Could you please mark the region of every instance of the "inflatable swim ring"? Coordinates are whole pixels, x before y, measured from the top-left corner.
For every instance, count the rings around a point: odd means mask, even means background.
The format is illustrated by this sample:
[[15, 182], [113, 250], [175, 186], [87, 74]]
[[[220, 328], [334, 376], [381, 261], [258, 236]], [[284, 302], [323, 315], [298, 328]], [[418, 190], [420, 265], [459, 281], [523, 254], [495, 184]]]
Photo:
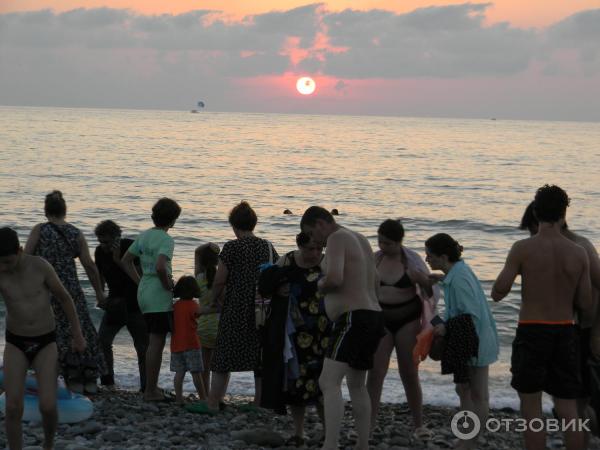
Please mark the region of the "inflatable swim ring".
[[[93, 414], [93, 403], [86, 397], [82, 395], [73, 393], [66, 388], [63, 383], [59, 382], [57, 392], [57, 401], [58, 419], [59, 423], [74, 423], [86, 420]], [[25, 381], [24, 410], [22, 421], [29, 422], [41, 422], [41, 416], [39, 409], [37, 390], [37, 383], [34, 375], [28, 374]], [[0, 396], [0, 412], [5, 415], [5, 393]], [[4, 389], [4, 377], [2, 367], [0, 367], [0, 388]]]
[[[63, 398], [57, 400], [58, 419], [59, 423], [69, 424], [84, 421], [93, 415], [93, 404], [88, 398], [78, 394], [71, 394], [71, 398], [67, 399]], [[22, 421], [27, 422], [41, 422], [41, 415], [39, 411], [38, 399], [37, 395], [33, 395], [26, 393], [24, 397], [24, 409]], [[5, 393], [0, 396], [0, 410], [4, 415], [5, 411]]]

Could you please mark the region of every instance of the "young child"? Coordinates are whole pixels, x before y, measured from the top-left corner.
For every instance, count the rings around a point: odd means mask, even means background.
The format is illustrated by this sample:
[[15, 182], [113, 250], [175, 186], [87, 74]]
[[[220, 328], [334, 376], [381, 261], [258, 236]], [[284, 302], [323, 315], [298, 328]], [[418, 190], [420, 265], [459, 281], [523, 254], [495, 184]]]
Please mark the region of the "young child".
[[0, 293], [6, 305], [6, 344], [4, 352], [4, 386], [6, 397], [5, 428], [9, 448], [13, 449], [22, 448], [22, 421], [26, 371], [30, 366], [35, 370], [38, 384], [39, 405], [44, 433], [43, 449], [52, 449], [58, 416], [56, 407], [58, 364], [54, 316], [50, 300], [51, 293], [58, 299], [70, 323], [74, 350], [82, 353], [86, 346], [73, 301], [50, 264], [42, 258], [25, 254], [19, 242], [17, 233], [9, 228], [1, 228], [0, 233]]
[[201, 400], [206, 400], [206, 393], [201, 374], [203, 370], [201, 345], [196, 332], [197, 328], [197, 319], [201, 311], [201, 306], [193, 299], [199, 297], [200, 291], [195, 278], [191, 276], [182, 276], [174, 287], [174, 297], [180, 299], [174, 303], [174, 325], [171, 340], [171, 353], [170, 370], [175, 373], [174, 386], [177, 404], [183, 404], [182, 386], [185, 375], [188, 370], [191, 374], [194, 384]]
[[195, 252], [195, 273], [196, 279], [200, 288], [200, 305], [203, 309], [203, 313], [198, 319], [197, 335], [198, 334], [202, 346], [203, 368], [202, 377], [204, 385], [207, 389], [210, 385], [210, 363], [215, 346], [218, 328], [219, 316], [218, 310], [212, 303], [211, 289], [215, 277], [218, 261], [218, 256], [220, 252], [219, 246], [213, 243], [208, 243], [198, 247]]

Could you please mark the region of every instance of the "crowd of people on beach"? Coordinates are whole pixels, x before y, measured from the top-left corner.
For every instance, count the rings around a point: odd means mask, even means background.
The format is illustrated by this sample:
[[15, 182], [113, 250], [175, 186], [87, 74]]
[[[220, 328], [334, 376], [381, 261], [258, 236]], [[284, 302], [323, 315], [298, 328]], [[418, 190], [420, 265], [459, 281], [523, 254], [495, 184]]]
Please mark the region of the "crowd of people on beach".
[[[295, 428], [287, 446], [303, 446], [305, 408], [315, 406], [325, 428], [322, 449], [336, 449], [343, 416], [342, 384], [344, 379], [350, 395], [357, 437], [356, 449], [367, 449], [377, 423], [382, 387], [394, 349], [413, 424], [412, 440], [429, 441], [435, 436], [423, 417], [423, 401], [418, 366], [426, 356], [440, 361], [442, 374], [452, 374], [461, 410], [474, 412], [484, 424], [489, 414], [489, 366], [498, 360], [499, 344], [495, 321], [480, 280], [462, 257], [463, 247], [447, 233], [434, 234], [424, 244], [426, 259], [404, 245], [404, 227], [398, 219], [384, 219], [377, 231], [379, 251], [374, 253], [366, 237], [338, 223], [331, 211], [313, 205], [304, 212], [296, 239], [297, 249], [280, 256], [272, 242], [253, 234], [259, 218], [245, 200], [232, 209], [228, 218], [235, 237], [220, 247], [210, 241], [194, 250], [194, 274], [172, 279], [174, 240], [169, 233], [182, 211], [173, 199], [162, 198], [152, 207], [152, 226], [133, 239], [126, 239], [115, 220], [102, 220], [94, 230], [98, 242], [93, 259], [82, 231], [66, 221], [67, 205], [60, 191], [47, 194], [44, 209], [47, 222], [34, 226], [23, 248], [14, 229], [0, 228], [0, 293], [6, 305], [6, 342], [4, 354], [5, 425], [9, 449], [21, 449], [24, 386], [28, 368], [36, 372], [45, 448], [52, 448], [57, 425], [56, 383], [59, 373], [71, 391], [89, 395], [98, 393], [98, 379], [103, 390], [115, 390], [113, 341], [123, 326], [130, 332], [138, 359], [140, 392], [146, 402], [173, 402], [195, 413], [214, 415], [227, 406], [224, 402], [231, 372], [254, 372], [256, 397], [247, 409], [262, 407], [283, 415], [290, 411]], [[511, 359], [512, 387], [518, 392], [524, 420], [542, 419], [542, 392], [552, 396], [557, 417], [565, 421], [593, 418], [600, 409], [599, 386], [593, 382], [591, 361], [600, 361], [600, 321], [597, 307], [600, 289], [600, 258], [591, 242], [570, 230], [565, 222], [569, 198], [560, 187], [546, 185], [538, 189], [520, 224], [531, 236], [514, 244], [493, 286], [491, 298], [498, 302], [508, 295], [518, 275], [522, 277], [521, 303]], [[76, 270], [75, 259], [80, 261], [95, 292], [96, 303], [104, 312], [98, 331], [94, 328]], [[159, 375], [168, 334], [174, 395], [158, 386]], [[566, 449], [586, 449], [591, 435], [574, 427], [565, 431]], [[525, 430], [524, 443], [526, 449], [545, 449], [545, 430]], [[189, 371], [200, 401], [191, 401], [183, 395], [183, 381]], [[456, 443], [456, 448], [477, 449], [478, 435]], [[443, 318], [436, 314], [441, 290], [445, 307]]]

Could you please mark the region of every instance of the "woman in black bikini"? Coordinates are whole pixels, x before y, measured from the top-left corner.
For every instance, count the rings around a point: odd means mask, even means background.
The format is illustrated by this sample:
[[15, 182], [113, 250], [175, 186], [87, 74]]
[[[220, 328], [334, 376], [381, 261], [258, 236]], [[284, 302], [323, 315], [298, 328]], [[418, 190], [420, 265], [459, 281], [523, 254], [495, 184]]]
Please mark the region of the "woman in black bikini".
[[417, 367], [413, 364], [412, 351], [416, 342], [416, 336], [421, 328], [422, 301], [417, 292], [417, 286], [424, 291], [428, 298], [432, 293], [427, 277], [429, 270], [420, 255], [402, 246], [404, 231], [401, 221], [389, 219], [381, 224], [378, 230], [378, 242], [381, 250], [374, 255], [380, 281], [379, 300], [384, 316], [387, 333], [380, 343], [375, 355], [374, 368], [368, 372], [367, 387], [371, 400], [371, 427], [375, 429], [383, 383], [389, 366], [392, 349], [396, 349], [398, 367], [415, 427], [414, 438], [425, 440], [432, 438], [432, 432], [423, 426], [422, 413], [422, 394]]

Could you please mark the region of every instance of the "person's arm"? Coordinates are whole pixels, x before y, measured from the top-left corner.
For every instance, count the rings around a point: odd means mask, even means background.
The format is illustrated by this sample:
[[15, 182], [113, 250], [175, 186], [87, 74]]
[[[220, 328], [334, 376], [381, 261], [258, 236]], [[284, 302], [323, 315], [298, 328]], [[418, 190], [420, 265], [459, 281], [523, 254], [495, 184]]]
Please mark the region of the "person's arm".
[[515, 243], [509, 252], [504, 267], [498, 276], [492, 288], [491, 295], [492, 299], [496, 302], [500, 301], [508, 295], [516, 278], [520, 272], [520, 260], [518, 243]]
[[223, 294], [228, 276], [228, 269], [224, 262], [219, 258], [219, 261], [216, 272], [211, 289], [212, 297], [211, 304], [216, 305], [222, 302], [222, 294]]
[[592, 285], [595, 289], [600, 290], [600, 258], [596, 249], [592, 243], [586, 239], [584, 247], [587, 253], [588, 258], [589, 262], [589, 269], [590, 277]]
[[157, 259], [156, 268], [156, 272], [159, 279], [164, 289], [168, 291], [172, 291], [174, 286], [173, 281], [167, 269], [168, 257], [163, 254], [159, 254]]
[[45, 277], [45, 282], [51, 292], [59, 301], [71, 326], [73, 342], [72, 343], [73, 349], [78, 352], [83, 352], [86, 347], [86, 342], [83, 336], [74, 303], [70, 295], [60, 281], [56, 273], [50, 264], [43, 260], [42, 261], [42, 265]]
[[98, 264], [98, 249], [96, 249], [94, 257], [94, 261], [98, 270], [101, 288], [104, 293], [106, 284], [105, 279], [100, 268]]
[[318, 288], [321, 293], [324, 294], [334, 291], [343, 285], [344, 277], [344, 266], [345, 260], [344, 237], [342, 234], [332, 233], [327, 241], [326, 262], [327, 270], [325, 276], [320, 279], [318, 283]]
[[202, 266], [200, 263], [200, 256], [202, 249], [208, 244], [204, 244], [204, 245], [199, 246], [195, 249], [194, 258], [194, 276], [197, 277], [199, 273], [203, 272], [202, 271]]
[[40, 236], [41, 224], [36, 224], [32, 230], [27, 240], [24, 250], [25, 253], [33, 255], [39, 241]]
[[89, 253], [89, 248], [85, 237], [80, 233], [77, 239], [80, 249], [79, 259], [84, 268], [89, 280], [95, 290], [97, 306], [103, 304], [105, 300], [105, 296], [103, 291], [103, 287], [101, 283], [100, 276], [97, 268]]
[[577, 288], [576, 290], [575, 303], [576, 308], [582, 312], [586, 316], [591, 316], [593, 308], [592, 289], [590, 274], [590, 267], [587, 254], [583, 248], [582, 249], [581, 253], [583, 266], [582, 272], [579, 278]]
[[136, 269], [134, 262], [137, 256], [127, 251], [121, 259], [121, 267], [126, 274], [137, 284], [139, 285], [140, 281], [140, 275]]

